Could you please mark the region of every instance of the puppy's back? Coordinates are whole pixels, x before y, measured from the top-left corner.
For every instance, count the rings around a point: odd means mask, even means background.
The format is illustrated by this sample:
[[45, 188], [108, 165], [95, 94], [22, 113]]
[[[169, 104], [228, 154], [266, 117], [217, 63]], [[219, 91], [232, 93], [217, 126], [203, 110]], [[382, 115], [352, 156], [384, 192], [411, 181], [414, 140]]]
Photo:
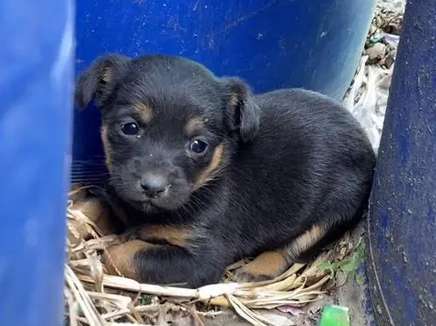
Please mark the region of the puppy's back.
[[[287, 137], [275, 140], [285, 149], [283, 155], [292, 155], [292, 150], [304, 149], [314, 155], [326, 156], [325, 159], [337, 159], [341, 164], [347, 164], [350, 158], [356, 166], [372, 170], [375, 158], [371, 145], [363, 129], [353, 116], [339, 103], [321, 94], [301, 89], [283, 89], [256, 96], [256, 101], [261, 108], [261, 126], [257, 145], [262, 146], [263, 141], [268, 139], [271, 134], [277, 133]], [[289, 147], [285, 145], [292, 145], [296, 141], [297, 148]]]

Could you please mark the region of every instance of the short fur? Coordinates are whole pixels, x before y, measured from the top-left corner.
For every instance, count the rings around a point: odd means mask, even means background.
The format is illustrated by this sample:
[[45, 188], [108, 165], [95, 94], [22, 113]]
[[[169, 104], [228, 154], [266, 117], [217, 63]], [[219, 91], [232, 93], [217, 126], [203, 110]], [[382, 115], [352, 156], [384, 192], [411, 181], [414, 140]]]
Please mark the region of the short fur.
[[[76, 91], [76, 102], [84, 107], [93, 99], [102, 112], [103, 138], [110, 168], [110, 187], [114, 200], [120, 204], [125, 212], [123, 220], [126, 228], [139, 228], [134, 234], [136, 239], [156, 245], [151, 247], [138, 242], [110, 251], [122, 256], [114, 259], [124, 262], [125, 274], [143, 282], [172, 283], [196, 286], [218, 281], [226, 266], [241, 258], [281, 248], [288, 248], [289, 257], [295, 258], [317, 249], [321, 244], [344, 231], [359, 220], [367, 203], [375, 160], [370, 144], [361, 127], [340, 104], [318, 93], [299, 89], [284, 89], [253, 96], [247, 85], [237, 78], [218, 78], [201, 65], [180, 57], [146, 56], [135, 59], [114, 55], [101, 58], [79, 78]], [[188, 149], [195, 136], [208, 144], [207, 150], [199, 156]], [[162, 185], [159, 195], [151, 196], [144, 191], [143, 182]], [[261, 255], [263, 261], [276, 261], [274, 268], [282, 271], [284, 267], [278, 254]], [[135, 136], [123, 134], [122, 127], [129, 123], [137, 124], [139, 131]], [[272, 277], [260, 264], [250, 269]]]

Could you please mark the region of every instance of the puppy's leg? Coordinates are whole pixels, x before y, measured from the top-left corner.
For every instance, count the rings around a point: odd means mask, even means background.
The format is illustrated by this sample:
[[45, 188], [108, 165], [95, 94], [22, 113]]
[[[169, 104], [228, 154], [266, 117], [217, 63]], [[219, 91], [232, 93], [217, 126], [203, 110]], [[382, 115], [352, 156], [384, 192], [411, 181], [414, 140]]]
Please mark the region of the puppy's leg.
[[291, 264], [297, 260], [302, 254], [311, 249], [323, 238], [326, 233], [323, 227], [316, 225], [311, 228], [297, 237], [288, 245], [283, 248], [278, 249], [274, 251], [268, 251], [261, 254], [252, 261], [235, 272], [237, 281], [260, 281], [275, 278], [287, 270]]
[[109, 247], [103, 257], [105, 263], [111, 273], [118, 274], [132, 278], [140, 282], [164, 284], [173, 284], [194, 287], [218, 281], [222, 274], [226, 264], [213, 254], [217, 252], [213, 247], [213, 242], [209, 248], [194, 239], [195, 235], [191, 230], [185, 227], [153, 225], [141, 228], [130, 234], [130, 240], [122, 244]]
[[106, 251], [103, 257], [103, 260], [107, 269], [110, 274], [118, 275], [134, 279], [139, 279], [140, 271], [137, 262], [135, 258], [136, 254], [150, 250], [159, 246], [152, 244], [139, 240], [131, 240], [121, 244], [112, 246], [106, 249]]
[[131, 237], [140, 239], [148, 242], [162, 244], [168, 244], [180, 247], [189, 249], [193, 245], [192, 241], [195, 237], [195, 233], [192, 227], [187, 226], [183, 225], [148, 225], [136, 229], [131, 236]]
[[327, 233], [327, 228], [323, 226], [319, 225], [314, 225], [308, 230], [296, 238], [286, 247], [286, 251], [288, 256], [288, 260], [292, 262], [296, 261], [303, 255], [307, 252], [310, 251], [318, 245], [323, 239]]

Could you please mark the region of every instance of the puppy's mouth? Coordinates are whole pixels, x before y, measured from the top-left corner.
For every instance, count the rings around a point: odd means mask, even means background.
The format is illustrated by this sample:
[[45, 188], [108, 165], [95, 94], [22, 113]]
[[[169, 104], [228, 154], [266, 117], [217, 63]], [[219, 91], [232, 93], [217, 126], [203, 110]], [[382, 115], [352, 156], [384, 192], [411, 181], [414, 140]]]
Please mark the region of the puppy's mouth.
[[138, 203], [142, 211], [149, 212], [154, 212], [160, 209], [162, 209], [161, 208], [154, 204], [152, 200], [150, 199], [146, 199]]
[[152, 213], [157, 212], [164, 209], [160, 207], [150, 199], [146, 198], [140, 200], [136, 199], [135, 200], [126, 198], [125, 200], [134, 208], [139, 211], [142, 211], [148, 213]]
[[186, 196], [180, 195], [175, 196], [170, 196], [163, 198], [153, 198], [145, 197], [139, 200], [138, 199], [134, 200], [129, 200], [132, 206], [139, 210], [149, 213], [153, 213], [161, 211], [170, 211], [175, 210], [181, 207], [185, 204], [187, 198], [183, 198]]
[[190, 200], [191, 194], [191, 190], [188, 184], [176, 184], [168, 188], [165, 193], [157, 194], [159, 196], [152, 196], [152, 194], [148, 194], [138, 187], [135, 189], [128, 183], [122, 184], [114, 184], [116, 193], [128, 204], [133, 208], [139, 211], [150, 213], [156, 213], [168, 211], [173, 211], [178, 209], [185, 205]]

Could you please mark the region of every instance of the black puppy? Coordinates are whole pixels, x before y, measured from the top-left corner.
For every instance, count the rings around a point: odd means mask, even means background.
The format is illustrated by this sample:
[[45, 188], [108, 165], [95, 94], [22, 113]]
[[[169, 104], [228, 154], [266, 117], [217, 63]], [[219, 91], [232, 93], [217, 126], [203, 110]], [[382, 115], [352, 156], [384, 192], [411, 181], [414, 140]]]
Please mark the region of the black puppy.
[[293, 260], [315, 250], [334, 235], [342, 232], [357, 221], [366, 205], [371, 183], [375, 158], [367, 137], [352, 116], [337, 103], [317, 93], [301, 90], [280, 90], [254, 96], [243, 81], [233, 78], [218, 78], [200, 64], [179, 57], [147, 56], [135, 59], [114, 55], [101, 58], [78, 80], [75, 99], [82, 108], [93, 99], [102, 112], [102, 135], [114, 198], [124, 210], [122, 220], [127, 228], [136, 227], [134, 234], [125, 243], [109, 248], [109, 261], [123, 274], [143, 282], [174, 283], [196, 286], [218, 281], [226, 266], [241, 258], [261, 254], [239, 271], [239, 277], [245, 279], [260, 279], [272, 277], [284, 271]]

